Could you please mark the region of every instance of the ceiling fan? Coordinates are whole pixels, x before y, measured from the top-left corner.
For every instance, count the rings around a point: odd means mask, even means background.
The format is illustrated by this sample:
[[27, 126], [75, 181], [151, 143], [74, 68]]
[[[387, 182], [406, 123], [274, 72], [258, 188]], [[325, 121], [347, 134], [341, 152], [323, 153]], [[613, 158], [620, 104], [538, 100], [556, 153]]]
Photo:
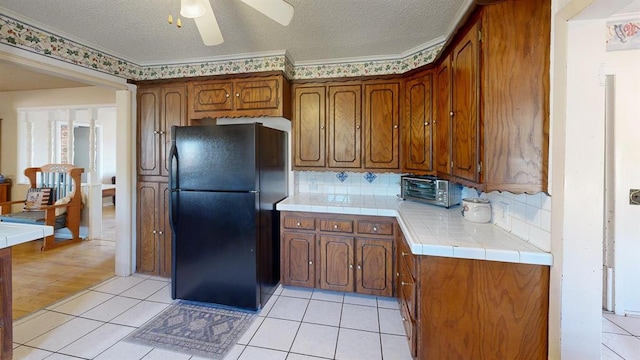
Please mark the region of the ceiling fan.
[[[193, 18], [199, 31], [204, 44], [208, 46], [220, 45], [224, 40], [213, 11], [210, 0], [181, 0], [181, 6], [180, 15], [185, 18]], [[292, 19], [294, 10], [293, 6], [283, 0], [241, 0], [246, 4], [284, 26], [287, 26]], [[169, 21], [172, 22], [171, 16]], [[179, 22], [178, 26], [182, 26]]]

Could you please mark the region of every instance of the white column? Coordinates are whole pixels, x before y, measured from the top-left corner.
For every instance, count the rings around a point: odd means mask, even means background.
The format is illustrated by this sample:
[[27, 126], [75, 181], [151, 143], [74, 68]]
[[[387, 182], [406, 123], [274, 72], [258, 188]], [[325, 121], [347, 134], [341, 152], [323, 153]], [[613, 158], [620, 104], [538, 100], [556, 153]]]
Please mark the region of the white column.
[[74, 142], [74, 124], [76, 116], [76, 113], [74, 109], [67, 109], [67, 142], [66, 146], [68, 151], [67, 152], [67, 162], [65, 163], [73, 164], [73, 154], [74, 150], [73, 146]]
[[136, 107], [135, 101], [136, 91], [121, 90], [116, 92], [116, 131], [118, 135], [116, 141], [116, 174], [117, 178], [116, 185], [116, 194], [123, 194], [118, 196], [116, 206], [116, 235], [115, 274], [121, 276], [127, 276], [135, 272], [136, 256], [135, 250], [136, 246], [135, 219], [135, 201], [136, 197], [135, 184], [135, 168], [136, 164], [135, 141], [136, 123], [135, 119]]
[[[34, 128], [33, 121], [29, 119], [29, 112], [25, 112], [26, 132], [26, 149], [28, 153], [26, 161], [27, 162], [26, 167], [33, 167], [34, 145], [34, 137], [33, 130]], [[24, 169], [21, 170], [24, 171]]]
[[48, 142], [48, 163], [56, 163], [56, 145], [57, 141], [56, 130], [55, 125], [56, 115], [55, 111], [48, 111], [47, 127], [48, 131], [47, 134], [48, 134], [47, 138]]
[[84, 207], [87, 213], [89, 231], [88, 236], [92, 239], [97, 239], [102, 238], [102, 194], [100, 180], [98, 177], [96, 166], [96, 145], [95, 126], [97, 115], [96, 107], [88, 109], [90, 126], [89, 145], [90, 156], [89, 157], [89, 167], [85, 171], [87, 174], [87, 184], [85, 184], [85, 193], [87, 196], [87, 202]]

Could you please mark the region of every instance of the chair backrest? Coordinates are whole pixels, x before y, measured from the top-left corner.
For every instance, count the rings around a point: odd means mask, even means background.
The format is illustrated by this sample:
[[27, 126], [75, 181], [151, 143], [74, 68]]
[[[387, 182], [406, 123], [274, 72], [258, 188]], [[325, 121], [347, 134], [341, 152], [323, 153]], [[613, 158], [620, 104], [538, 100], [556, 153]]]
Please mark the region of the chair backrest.
[[81, 203], [81, 196], [80, 192], [76, 192], [81, 181], [81, 175], [84, 171], [84, 168], [76, 167], [72, 164], [49, 164], [39, 167], [34, 167], [25, 169], [24, 175], [29, 179], [31, 188], [51, 188], [52, 192], [53, 202], [67, 196], [72, 196], [71, 203]]

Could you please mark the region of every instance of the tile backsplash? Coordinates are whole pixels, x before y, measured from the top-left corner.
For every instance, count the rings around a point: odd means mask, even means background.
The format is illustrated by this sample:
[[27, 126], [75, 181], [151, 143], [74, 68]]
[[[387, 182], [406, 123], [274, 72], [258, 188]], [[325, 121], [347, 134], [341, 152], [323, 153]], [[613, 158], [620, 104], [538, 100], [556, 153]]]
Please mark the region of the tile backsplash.
[[356, 172], [325, 172], [303, 171], [294, 171], [294, 193], [346, 194], [355, 195], [376, 195], [395, 196], [400, 193], [400, 174], [390, 173]]
[[[463, 188], [462, 197], [480, 197], [489, 199], [492, 207], [492, 223], [501, 228], [545, 251], [550, 251], [551, 197], [543, 193], [531, 195], [504, 192], [478, 193], [475, 189]], [[294, 171], [294, 193], [301, 193], [369, 195], [395, 196], [400, 194], [400, 174], [390, 173], [354, 172], [330, 172]]]

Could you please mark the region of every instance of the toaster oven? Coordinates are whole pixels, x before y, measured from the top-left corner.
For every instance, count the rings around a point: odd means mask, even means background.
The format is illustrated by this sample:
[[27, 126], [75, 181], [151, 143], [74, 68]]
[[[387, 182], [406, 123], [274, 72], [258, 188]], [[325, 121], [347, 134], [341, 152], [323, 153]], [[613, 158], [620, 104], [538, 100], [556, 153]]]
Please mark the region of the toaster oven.
[[440, 179], [433, 176], [423, 176], [405, 175], [401, 177], [401, 197], [406, 200], [412, 200], [448, 208], [452, 206], [460, 204], [462, 187], [458, 184], [452, 183], [446, 180]]

